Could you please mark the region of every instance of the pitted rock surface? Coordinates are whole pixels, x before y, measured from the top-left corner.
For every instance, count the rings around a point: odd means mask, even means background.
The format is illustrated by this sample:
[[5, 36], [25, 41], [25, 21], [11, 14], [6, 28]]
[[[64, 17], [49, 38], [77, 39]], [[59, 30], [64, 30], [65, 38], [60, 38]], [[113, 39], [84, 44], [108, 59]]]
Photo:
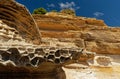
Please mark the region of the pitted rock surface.
[[[65, 47], [44, 46], [40, 45], [35, 45], [38, 44], [41, 42], [40, 34], [38, 30], [37, 26], [28, 10], [22, 5], [18, 3], [13, 0], [0, 0], [0, 78], [6, 79], [3, 77], [7, 77], [7, 78], [15, 76], [20, 77], [26, 77], [24, 76], [30, 77], [30, 78], [35, 76], [35, 78], [37, 73], [39, 78], [40, 79], [66, 79], [65, 73], [62, 68], [65, 65], [72, 63], [77, 60], [82, 56], [83, 58], [83, 49], [75, 47], [71, 48]], [[92, 57], [87, 57], [89, 58], [91, 58]], [[87, 56], [87, 52], [86, 55]]]
[[[0, 51], [1, 59], [0, 63], [5, 62], [10, 60], [11, 61], [14, 63], [13, 66], [26, 66], [37, 67], [43, 63], [44, 62], [51, 62], [51, 63], [56, 65], [63, 64], [73, 59], [73, 60], [77, 58], [77, 56], [76, 58], [77, 54], [82, 54], [82, 49], [75, 49], [71, 50], [73, 49], [63, 48], [55, 48], [54, 50], [49, 47], [34, 47], [30, 46], [32, 47], [15, 46], [6, 46], [6, 49], [5, 46], [1, 46]], [[6, 64], [8, 63], [4, 64], [4, 65], [8, 65]], [[74, 58], [75, 53], [76, 55]], [[5, 49], [2, 49], [3, 48]]]
[[13, 28], [17, 30], [24, 40], [25, 38], [27, 42], [31, 42], [31, 41], [36, 44], [39, 44], [41, 40], [39, 30], [37, 27], [37, 26], [33, 18], [30, 13], [24, 5], [18, 3], [14, 0], [0, 0], [0, 20], [1, 20], [8, 25], [8, 26]]
[[[13, 40], [23, 41], [24, 39], [23, 40], [21, 36], [20, 36], [18, 31], [14, 28], [9, 27], [9, 26], [2, 22], [4, 21], [0, 20], [0, 38], [3, 42], [4, 41], [8, 42], [11, 38]], [[2, 42], [1, 41], [1, 43], [2, 43]]]

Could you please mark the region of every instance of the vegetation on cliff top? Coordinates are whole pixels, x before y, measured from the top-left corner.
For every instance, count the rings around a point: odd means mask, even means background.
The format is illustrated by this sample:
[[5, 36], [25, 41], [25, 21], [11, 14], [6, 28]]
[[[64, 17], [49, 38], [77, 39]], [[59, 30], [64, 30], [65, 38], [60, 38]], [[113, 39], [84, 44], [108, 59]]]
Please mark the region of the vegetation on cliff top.
[[70, 9], [64, 9], [59, 12], [61, 13], [71, 15], [75, 16], [76, 14], [74, 10]]
[[47, 12], [47, 10], [41, 7], [41, 8], [34, 9], [33, 14], [46, 14]]
[[[61, 13], [74, 16], [76, 15], [75, 11], [71, 9], [63, 9], [58, 13]], [[33, 14], [46, 14], [48, 12], [45, 8], [41, 7], [40, 8], [34, 9]], [[51, 12], [57, 12], [57, 10], [51, 10]]]

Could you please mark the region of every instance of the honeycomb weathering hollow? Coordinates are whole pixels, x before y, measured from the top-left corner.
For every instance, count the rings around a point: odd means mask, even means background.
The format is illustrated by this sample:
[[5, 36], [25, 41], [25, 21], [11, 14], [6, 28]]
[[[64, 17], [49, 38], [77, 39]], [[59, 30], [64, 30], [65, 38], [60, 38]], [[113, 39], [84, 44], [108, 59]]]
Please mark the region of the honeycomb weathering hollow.
[[[33, 52], [29, 52], [27, 46], [25, 49], [23, 46], [19, 46], [17, 49], [17, 45], [15, 48], [14, 46], [12, 47], [7, 46], [9, 47], [5, 49], [0, 49], [1, 61], [0, 63], [2, 63], [3, 60], [5, 62], [11, 60], [9, 61], [15, 62], [13, 63], [17, 66], [27, 66], [28, 64], [32, 66], [31, 67], [37, 66], [38, 67], [41, 63], [46, 62], [52, 62], [54, 64], [63, 64], [69, 60], [75, 59], [73, 57], [73, 55], [78, 55], [79, 52], [80, 53], [82, 54], [82, 49], [78, 52], [78, 50], [77, 48], [75, 52], [70, 52], [69, 54], [70, 49], [57, 49], [57, 47], [54, 51], [49, 49], [49, 51], [45, 51], [48, 50], [48, 49], [42, 47], [36, 48], [31, 49], [33, 48], [30, 49], [34, 51]], [[24, 49], [24, 52], [19, 49], [19, 48]], [[63, 54], [64, 53], [66, 54]]]
[[[0, 20], [1, 20], [5, 23], [10, 27], [12, 28], [11, 31], [13, 28], [13, 32], [15, 28], [17, 30], [16, 34], [18, 32], [22, 38], [26, 39], [28, 42], [31, 41], [34, 43], [40, 43], [41, 40], [39, 30], [33, 18], [25, 6], [18, 3], [13, 0], [0, 0]], [[5, 30], [7, 30], [6, 28]]]
[[[34, 20], [28, 10], [22, 5], [18, 3], [13, 0], [0, 0], [0, 77], [1, 79], [1, 75], [5, 75], [4, 77], [10, 77], [14, 75], [10, 73], [14, 73], [18, 78], [18, 75], [23, 75], [21, 76], [28, 74], [27, 76], [33, 76], [30, 74], [39, 73], [40, 77], [38, 78], [47, 79], [66, 79], [65, 73], [61, 67], [67, 64], [72, 63], [77, 60], [79, 59], [79, 58], [83, 53], [83, 49], [77, 48], [78, 47], [74, 48], [61, 47], [63, 48], [57, 47], [47, 46], [37, 45], [35, 44], [39, 44], [41, 41], [40, 34], [37, 26]], [[4, 74], [2, 73], [7, 73], [7, 76]]]

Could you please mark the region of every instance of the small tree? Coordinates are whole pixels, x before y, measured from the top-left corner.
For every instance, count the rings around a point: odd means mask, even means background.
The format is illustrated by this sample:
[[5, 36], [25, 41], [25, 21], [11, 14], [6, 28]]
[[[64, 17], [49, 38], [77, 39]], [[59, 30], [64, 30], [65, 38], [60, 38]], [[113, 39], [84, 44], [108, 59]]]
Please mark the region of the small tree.
[[74, 10], [70, 9], [64, 9], [60, 11], [62, 13], [75, 16], [76, 15]]
[[33, 14], [46, 14], [47, 12], [47, 10], [41, 7], [41, 8], [34, 9]]

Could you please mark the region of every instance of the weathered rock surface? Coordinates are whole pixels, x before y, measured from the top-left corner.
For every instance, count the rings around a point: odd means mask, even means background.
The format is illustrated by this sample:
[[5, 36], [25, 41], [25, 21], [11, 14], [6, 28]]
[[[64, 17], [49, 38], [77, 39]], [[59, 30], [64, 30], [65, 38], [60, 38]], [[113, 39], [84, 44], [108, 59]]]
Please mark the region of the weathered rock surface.
[[[11, 63], [12, 66], [19, 67], [40, 67], [44, 66], [41, 64], [46, 64], [48, 63], [53, 66], [56, 65], [54, 66], [63, 66], [64, 64], [71, 63], [79, 59], [80, 55], [81, 57], [83, 53], [82, 54], [83, 49], [77, 48], [67, 48], [61, 47], [63, 48], [58, 47], [42, 46], [34, 45], [26, 43], [23, 40], [22, 42], [20, 41], [17, 42], [17, 40], [15, 41], [12, 40], [7, 42], [0, 41], [1, 42], [2, 42], [0, 46], [0, 54], [1, 60], [0, 58], [0, 63], [6, 66], [10, 64], [8, 63]], [[44, 69], [43, 70], [47, 71], [49, 70]], [[86, 53], [86, 55], [88, 54], [90, 53]], [[12, 62], [8, 62], [9, 61], [10, 61]], [[56, 68], [58, 67], [54, 67]], [[43, 69], [39, 69], [41, 70]], [[92, 56], [92, 53], [91, 54]]]
[[[90, 52], [91, 51], [103, 54], [120, 54], [120, 30], [114, 30], [114, 27], [113, 29], [107, 28], [109, 29], [99, 29], [91, 30], [87, 32], [83, 32], [81, 35], [81, 38], [84, 39], [85, 43], [86, 50], [87, 48]], [[115, 31], [112, 31], [113, 30]]]
[[[65, 78], [71, 79], [68, 77], [70, 74], [72, 79], [86, 78], [86, 76], [91, 77], [91, 79], [97, 79], [101, 78], [101, 79], [114, 77], [110, 79], [120, 79], [114, 75], [119, 73], [119, 71], [117, 71], [117, 73], [113, 73], [112, 71], [116, 72], [115, 68], [116, 67], [110, 68], [113, 76], [107, 77], [109, 76], [100, 78], [97, 73], [98, 70], [94, 71], [90, 69], [86, 71], [83, 70], [82, 72], [77, 70], [77, 74], [74, 70], [67, 73], [67, 78], [65, 73], [67, 72], [66, 68], [65, 71], [61, 68], [72, 63], [79, 63], [78, 67], [80, 63], [84, 63], [84, 65], [91, 66], [99, 66], [108, 67], [110, 63], [110, 65], [120, 65], [119, 55], [109, 55], [112, 54], [120, 54], [120, 29], [118, 28], [108, 28], [106, 24], [101, 20], [91, 19], [92, 18], [78, 17], [74, 17], [62, 15], [51, 14], [43, 15], [33, 15], [39, 27], [40, 31], [38, 29], [34, 21], [34, 20], [30, 14], [24, 6], [15, 2], [14, 0], [0, 0], [0, 78], [4, 79], [10, 77], [14, 78], [15, 77], [20, 77], [18, 78], [25, 77], [29, 78], [48, 79], [67, 79]], [[40, 45], [31, 44], [41, 42], [40, 34], [39, 32], [41, 32], [42, 36], [42, 44]], [[97, 56], [93, 56], [95, 55], [93, 52], [97, 52]], [[30, 40], [31, 43], [26, 43]], [[87, 50], [92, 51], [92, 52], [87, 52], [89, 51]], [[86, 70], [87, 69], [83, 67], [83, 69], [85, 69]], [[83, 75], [84, 72], [88, 72], [84, 74]], [[81, 78], [81, 74], [83, 74], [82, 76]], [[108, 71], [107, 74], [109, 74]], [[99, 78], [97, 78], [98, 75]], [[77, 76], [74, 75], [76, 74]]]
[[[21, 36], [20, 36], [18, 31], [14, 28], [9, 27], [9, 26], [2, 22], [2, 20], [0, 20], [0, 40], [4, 42], [7, 41], [11, 40], [9, 39], [20, 41], [24, 41], [24, 38], [23, 40]], [[2, 43], [2, 42], [1, 41], [1, 43]]]
[[[15, 77], [24, 78], [31, 78], [35, 76], [35, 78], [50, 79], [66, 79], [66, 77], [65, 73], [62, 68], [62, 66], [76, 62], [79, 58], [83, 58], [83, 55], [88, 56], [89, 56], [88, 59], [93, 57], [95, 55], [92, 53], [82, 52], [83, 50], [79, 48], [71, 48], [65, 47], [59, 48], [61, 47], [44, 46], [36, 45], [28, 43], [25, 42], [19, 35], [17, 30], [13, 28], [12, 28], [5, 24], [1, 21], [0, 22], [0, 28], [1, 26], [0, 35], [1, 38], [0, 43], [0, 78], [4, 79], [9, 77], [10, 78], [17, 78]], [[86, 58], [85, 63], [87, 60]], [[16, 33], [17, 31], [17, 35]]]
[[[52, 15], [53, 16], [49, 15], [33, 15], [33, 18], [34, 16], [36, 23], [37, 21], [38, 27], [42, 30], [47, 30], [60, 31], [76, 30], [75, 31], [79, 30], [77, 31], [81, 30], [85, 30], [91, 28], [106, 28], [107, 27], [105, 23], [103, 22], [105, 21], [99, 20], [94, 19], [96, 18], [92, 18], [78, 17], [71, 17], [73, 18], [65, 17], [65, 18], [61, 15], [60, 17], [58, 13], [58, 16], [56, 13], [56, 16]], [[47, 25], [46, 23], [47, 21]]]
[[[77, 46], [80, 47], [85, 48], [90, 51], [103, 54], [120, 54], [120, 28], [115, 28], [109, 27], [101, 20], [97, 20], [93, 18], [76, 17], [63, 17], [56, 14], [52, 15], [53, 14], [49, 14], [45, 15], [33, 15], [41, 31], [42, 37], [45, 38], [52, 38], [56, 39], [60, 42], [62, 42], [61, 39], [64, 39], [65, 42], [67, 39], [67, 43], [72, 43]], [[47, 23], [47, 24], [44, 23], [48, 22]]]
[[[65, 65], [73, 63], [77, 61], [82, 56], [83, 58], [83, 54], [86, 54], [86, 56], [89, 56], [88, 59], [94, 56], [94, 53], [83, 53], [83, 48], [63, 46], [63, 47], [59, 45], [57, 46], [47, 45], [49, 46], [42, 44], [40, 45], [35, 45], [37, 41], [37, 44], [40, 42], [41, 42], [39, 30], [36, 25], [33, 18], [24, 6], [18, 3], [13, 0], [0, 0], [0, 78], [4, 79], [7, 78], [12, 78], [17, 77], [21, 78], [22, 77], [33, 78], [34, 76], [39, 78], [46, 79], [66, 79], [66, 76], [64, 70], [61, 68]], [[87, 59], [84, 60], [87, 61]]]
[[35, 43], [39, 44], [41, 40], [39, 31], [37, 30], [39, 30], [34, 20], [29, 12], [25, 6], [16, 2], [14, 1], [16, 0], [0, 0], [0, 20], [1, 20], [8, 25], [13, 28], [17, 30], [24, 40], [25, 38], [27, 42], [28, 40], [28, 42], [31, 41]]
[[[97, 53], [95, 56], [87, 54], [87, 56], [85, 53], [81, 55], [81, 56], [77, 62], [79, 64], [76, 64], [66, 65], [64, 71], [65, 69], [66, 77], [68, 79], [89, 79], [87, 78], [94, 79], [107, 79], [105, 78], [114, 79], [119, 79], [120, 74], [118, 69], [119, 69], [120, 64], [119, 60], [120, 54], [120, 28], [113, 28], [109, 27], [101, 20], [97, 20], [89, 18], [85, 18], [79, 17], [79, 19], [74, 17], [65, 16], [54, 14], [47, 14], [47, 16], [32, 15], [36, 18], [35, 19], [41, 31], [42, 38], [45, 39], [46, 39], [46, 41], [51, 43], [52, 42], [57, 45], [61, 46], [60, 43], [64, 46], [68, 46], [69, 47], [71, 43], [71, 46], [76, 47], [84, 48], [89, 51], [95, 52]], [[49, 24], [47, 25], [44, 23], [48, 22]], [[51, 41], [54, 39], [56, 41]], [[77, 76], [73, 76], [76, 74], [77, 74]], [[40, 26], [39, 26], [41, 24], [43, 26]], [[62, 44], [64, 43], [65, 45]], [[49, 19], [49, 23], [48, 21]], [[83, 52], [85, 52], [84, 50]], [[90, 59], [89, 57], [90, 55]], [[65, 44], [66, 43], [68, 44]]]

